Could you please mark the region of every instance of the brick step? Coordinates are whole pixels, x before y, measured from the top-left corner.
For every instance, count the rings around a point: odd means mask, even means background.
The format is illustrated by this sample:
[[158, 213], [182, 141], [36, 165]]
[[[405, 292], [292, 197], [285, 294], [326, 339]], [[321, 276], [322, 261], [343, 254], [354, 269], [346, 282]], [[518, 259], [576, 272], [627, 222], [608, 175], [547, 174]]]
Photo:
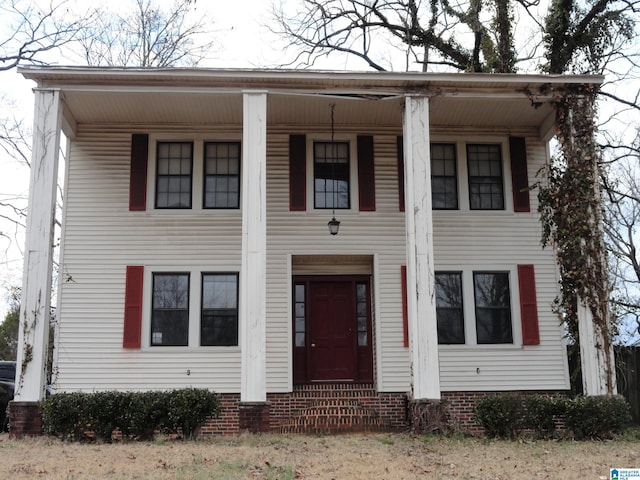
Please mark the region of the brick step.
[[359, 399], [364, 398], [375, 398], [377, 394], [372, 384], [311, 384], [309, 385], [303, 385], [295, 386], [292, 395], [295, 398], [302, 398], [310, 400], [315, 399], [322, 400], [332, 398], [338, 399], [353, 398]]
[[357, 400], [341, 400], [333, 399], [326, 401], [317, 401], [311, 406], [300, 410], [280, 426], [280, 433], [330, 434], [353, 432], [377, 432], [385, 431], [389, 429], [380, 418], [377, 412], [370, 409], [363, 408]]

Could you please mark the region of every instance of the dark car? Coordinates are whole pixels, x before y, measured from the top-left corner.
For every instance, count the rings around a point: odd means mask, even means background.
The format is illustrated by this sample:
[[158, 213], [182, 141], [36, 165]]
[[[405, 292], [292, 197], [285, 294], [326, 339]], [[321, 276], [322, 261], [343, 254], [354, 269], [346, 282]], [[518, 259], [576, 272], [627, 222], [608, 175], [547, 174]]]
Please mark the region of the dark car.
[[15, 386], [16, 362], [12, 361], [0, 361], [0, 431], [6, 431], [8, 424], [8, 419], [6, 414], [8, 403], [13, 399]]

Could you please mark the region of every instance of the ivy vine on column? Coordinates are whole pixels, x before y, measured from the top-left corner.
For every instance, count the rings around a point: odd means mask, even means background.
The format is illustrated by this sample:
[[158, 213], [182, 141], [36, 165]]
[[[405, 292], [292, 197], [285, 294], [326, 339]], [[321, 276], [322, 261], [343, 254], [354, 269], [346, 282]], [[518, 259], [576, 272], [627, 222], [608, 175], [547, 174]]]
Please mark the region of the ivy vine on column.
[[555, 99], [556, 119], [556, 134], [560, 150], [543, 169], [547, 180], [539, 184], [539, 209], [543, 230], [542, 240], [543, 246], [551, 245], [555, 247], [560, 273], [561, 294], [556, 300], [556, 307], [567, 327], [570, 337], [578, 341], [578, 302], [582, 301], [592, 311], [595, 338], [602, 340], [596, 347], [603, 349], [606, 373], [606, 387], [609, 394], [613, 393], [613, 369], [611, 352], [613, 333], [609, 307], [609, 296], [610, 292], [603, 232], [603, 206], [600, 188], [601, 168], [601, 153], [595, 140], [596, 126], [595, 122], [598, 87], [591, 85], [580, 85], [563, 92]]

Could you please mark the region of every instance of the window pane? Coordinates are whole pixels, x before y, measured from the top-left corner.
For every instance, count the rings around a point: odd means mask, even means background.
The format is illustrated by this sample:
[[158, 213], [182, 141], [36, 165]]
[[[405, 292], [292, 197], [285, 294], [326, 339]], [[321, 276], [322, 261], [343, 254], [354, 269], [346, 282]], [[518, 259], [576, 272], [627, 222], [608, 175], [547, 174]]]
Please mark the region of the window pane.
[[189, 299], [189, 274], [180, 274], [153, 274], [151, 337], [151, 345], [188, 345]]
[[456, 168], [456, 156], [454, 144], [431, 144], [431, 169], [432, 199], [433, 209], [458, 209], [457, 177]]
[[357, 322], [358, 344], [359, 347], [364, 347], [368, 346], [368, 316], [367, 285], [366, 283], [356, 283], [356, 308]]
[[306, 328], [305, 319], [305, 284], [295, 284], [295, 303], [294, 307], [295, 313], [294, 331], [295, 337], [295, 347], [305, 347], [305, 332]]
[[499, 210], [504, 209], [504, 199], [502, 169], [502, 160], [500, 150], [500, 145], [491, 144], [487, 145], [481, 144], [469, 144], [467, 147], [467, 154], [469, 178], [470, 209], [484, 209]]
[[157, 146], [156, 200], [156, 208], [191, 208], [192, 156], [192, 143], [164, 142], [159, 142]]
[[206, 346], [234, 346], [238, 344], [237, 317], [237, 312], [234, 310], [229, 311], [219, 310], [211, 310], [203, 309], [201, 323], [201, 345]]
[[357, 320], [358, 331], [362, 332], [362, 331], [366, 332], [367, 330], [367, 317], [365, 316], [359, 316], [358, 315]]
[[240, 146], [238, 142], [217, 142], [205, 144], [205, 185], [204, 208], [239, 208], [239, 188], [240, 180], [239, 176], [240, 156]]
[[477, 341], [481, 344], [494, 343], [512, 343], [512, 328], [510, 304], [509, 277], [508, 273], [496, 273], [474, 272], [474, 286], [476, 318]]
[[441, 344], [462, 344], [465, 342], [464, 329], [464, 320], [462, 294], [462, 274], [459, 272], [448, 273], [436, 272], [435, 278], [436, 284], [436, 310], [438, 333], [438, 342]]
[[314, 194], [315, 208], [329, 208], [346, 209], [350, 208], [350, 178], [349, 155], [349, 142], [314, 142]]
[[237, 308], [237, 275], [233, 274], [205, 274], [203, 277], [203, 297], [202, 299], [203, 307], [209, 309], [233, 309]]
[[230, 346], [238, 344], [238, 274], [202, 274], [202, 306], [201, 329], [201, 345], [210, 346]]

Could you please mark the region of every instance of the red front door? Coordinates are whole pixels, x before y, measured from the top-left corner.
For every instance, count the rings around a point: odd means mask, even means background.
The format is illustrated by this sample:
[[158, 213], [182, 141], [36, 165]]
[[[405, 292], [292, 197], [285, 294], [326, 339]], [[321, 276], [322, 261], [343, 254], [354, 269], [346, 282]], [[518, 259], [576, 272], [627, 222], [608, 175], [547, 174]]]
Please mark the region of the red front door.
[[352, 381], [356, 379], [356, 343], [355, 328], [356, 324], [354, 316], [352, 286], [351, 282], [310, 282], [309, 303], [308, 340], [309, 344], [307, 349], [308, 363], [308, 375], [311, 381], [347, 380]]
[[294, 282], [294, 379], [295, 383], [351, 381], [370, 382], [373, 378], [373, 361], [372, 356], [369, 287], [369, 277], [348, 277], [295, 277]]

